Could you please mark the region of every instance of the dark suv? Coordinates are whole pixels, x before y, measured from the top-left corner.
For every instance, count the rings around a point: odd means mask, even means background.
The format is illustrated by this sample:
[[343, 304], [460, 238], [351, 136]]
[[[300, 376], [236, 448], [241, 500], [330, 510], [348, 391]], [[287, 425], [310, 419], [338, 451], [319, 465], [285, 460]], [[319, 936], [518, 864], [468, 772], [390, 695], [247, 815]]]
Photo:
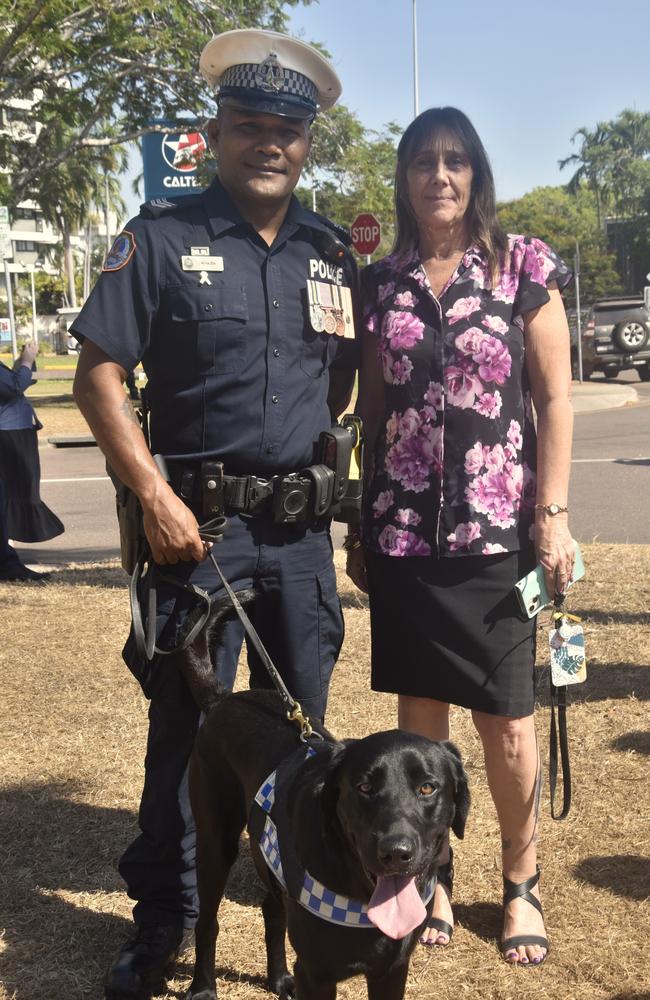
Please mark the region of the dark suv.
[[[642, 381], [650, 381], [650, 311], [639, 297], [612, 297], [597, 300], [588, 311], [582, 330], [582, 351], [583, 377], [588, 380], [594, 371], [602, 371], [606, 378], [615, 378], [621, 370], [636, 368]], [[572, 346], [572, 362], [574, 374], [577, 377], [577, 350], [575, 342]]]

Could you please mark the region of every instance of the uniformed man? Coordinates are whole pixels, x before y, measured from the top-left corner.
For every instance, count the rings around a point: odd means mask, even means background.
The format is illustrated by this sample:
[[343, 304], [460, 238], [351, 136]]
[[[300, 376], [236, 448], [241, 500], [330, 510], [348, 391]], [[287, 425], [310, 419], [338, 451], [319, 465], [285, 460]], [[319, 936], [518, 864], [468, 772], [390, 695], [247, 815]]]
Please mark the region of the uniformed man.
[[[206, 80], [218, 86], [218, 115], [208, 125], [209, 144], [218, 162], [218, 177], [204, 194], [147, 203], [117, 238], [104, 264], [102, 274], [73, 327], [82, 344], [75, 382], [75, 398], [113, 468], [141, 500], [145, 531], [155, 562], [182, 583], [189, 581], [214, 594], [221, 587], [197, 529], [215, 512], [215, 494], [222, 494], [228, 522], [223, 541], [215, 551], [224, 574], [235, 590], [254, 585], [260, 594], [250, 614], [288, 689], [310, 715], [324, 716], [330, 676], [343, 639], [343, 622], [336, 590], [328, 516], [314, 516], [315, 481], [300, 473], [318, 461], [318, 438], [349, 403], [356, 361], [352, 301], [356, 273], [343, 230], [301, 206], [292, 194], [310, 149], [310, 125], [319, 108], [332, 107], [340, 93], [340, 82], [328, 62], [312, 47], [273, 32], [241, 29], [214, 37], [204, 49], [199, 65]], [[186, 767], [198, 723], [198, 712], [184, 683], [167, 660], [139, 655], [132, 629], [123, 656], [151, 701], [144, 788], [139, 817], [141, 834], [122, 856], [120, 870], [135, 904], [135, 931], [109, 970], [105, 995], [110, 998], [141, 997], [159, 981], [197, 917], [193, 824], [186, 788]], [[157, 467], [122, 387], [127, 374], [141, 360], [148, 378], [152, 452], [166, 456], [169, 484]], [[191, 599], [178, 586], [158, 581], [157, 630], [159, 646], [172, 647]], [[243, 632], [236, 620], [215, 655], [215, 667], [224, 683], [233, 684]], [[248, 650], [252, 686], [272, 685], [253, 650]]]

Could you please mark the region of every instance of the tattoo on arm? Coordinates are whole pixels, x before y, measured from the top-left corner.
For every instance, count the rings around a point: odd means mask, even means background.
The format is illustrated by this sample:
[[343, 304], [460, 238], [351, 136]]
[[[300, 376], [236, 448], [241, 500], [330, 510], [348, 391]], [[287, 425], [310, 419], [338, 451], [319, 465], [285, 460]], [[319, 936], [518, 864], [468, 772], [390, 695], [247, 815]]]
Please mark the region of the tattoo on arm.
[[130, 422], [140, 426], [139, 421], [129, 399], [126, 397], [120, 407], [121, 412], [126, 418]]

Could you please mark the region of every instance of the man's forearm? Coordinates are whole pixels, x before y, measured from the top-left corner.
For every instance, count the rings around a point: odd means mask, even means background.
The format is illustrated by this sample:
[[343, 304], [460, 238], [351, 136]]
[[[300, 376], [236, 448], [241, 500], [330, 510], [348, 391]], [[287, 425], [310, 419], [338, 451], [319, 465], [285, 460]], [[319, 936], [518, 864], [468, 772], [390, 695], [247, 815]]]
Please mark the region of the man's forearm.
[[134, 410], [124, 391], [122, 383], [122, 368], [111, 361], [99, 362], [92, 356], [92, 348], [84, 358], [85, 344], [80, 357], [74, 384], [74, 395], [76, 403], [87, 421], [102, 451], [122, 481], [138, 495], [143, 505], [150, 505], [157, 491], [166, 485], [153, 460]]

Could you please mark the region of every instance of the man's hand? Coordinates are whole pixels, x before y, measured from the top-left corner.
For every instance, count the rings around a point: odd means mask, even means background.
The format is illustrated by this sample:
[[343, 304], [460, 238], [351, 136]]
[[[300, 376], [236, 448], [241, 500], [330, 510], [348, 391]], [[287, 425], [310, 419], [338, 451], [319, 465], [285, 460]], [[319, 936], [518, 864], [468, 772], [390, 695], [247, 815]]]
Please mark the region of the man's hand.
[[151, 548], [153, 559], [159, 565], [174, 564], [179, 561], [204, 560], [208, 550], [199, 536], [196, 518], [180, 498], [176, 496], [168, 485], [161, 480], [153, 500], [143, 505], [143, 527]]

